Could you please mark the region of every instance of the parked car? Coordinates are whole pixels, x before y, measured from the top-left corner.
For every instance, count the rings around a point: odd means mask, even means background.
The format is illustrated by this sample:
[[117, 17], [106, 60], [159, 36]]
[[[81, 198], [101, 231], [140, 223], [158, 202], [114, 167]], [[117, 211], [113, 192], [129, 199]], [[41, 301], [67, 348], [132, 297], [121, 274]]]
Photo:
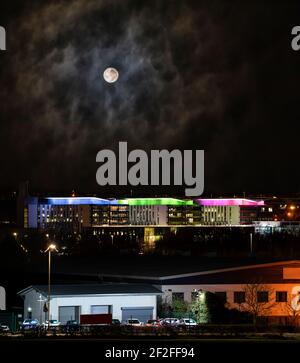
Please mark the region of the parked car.
[[6, 333], [10, 331], [9, 327], [6, 325], [4, 325], [0, 324], [0, 332], [5, 332]]
[[121, 325], [120, 320], [118, 319], [112, 319], [112, 325], [118, 326]]
[[164, 326], [178, 326], [179, 324], [179, 319], [177, 318], [165, 318], [161, 320], [161, 325]]
[[37, 330], [40, 326], [39, 321], [36, 319], [25, 319], [22, 324], [21, 329], [24, 330]]
[[63, 331], [65, 331], [67, 333], [72, 333], [78, 331], [80, 328], [80, 326], [76, 320], [71, 320], [67, 321], [65, 325], [63, 327]]
[[61, 323], [57, 320], [56, 319], [52, 319], [48, 321], [45, 321], [43, 324], [44, 329], [45, 328], [56, 328], [60, 327]]
[[191, 318], [183, 318], [179, 320], [179, 325], [186, 326], [197, 326], [197, 324], [195, 320]]
[[151, 319], [146, 322], [146, 326], [161, 326], [161, 321], [159, 320], [153, 319]]
[[136, 326], [141, 326], [144, 324], [137, 319], [135, 318], [132, 319], [128, 319], [125, 321], [125, 325]]

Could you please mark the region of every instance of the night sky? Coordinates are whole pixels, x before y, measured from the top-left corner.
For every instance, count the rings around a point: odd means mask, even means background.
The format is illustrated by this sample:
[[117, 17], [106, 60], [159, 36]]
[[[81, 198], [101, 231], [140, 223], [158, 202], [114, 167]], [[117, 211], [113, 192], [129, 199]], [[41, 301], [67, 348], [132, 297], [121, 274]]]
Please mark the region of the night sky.
[[[75, 190], [100, 194], [108, 191], [96, 185], [96, 153], [103, 148], [115, 149], [119, 141], [128, 141], [129, 149], [205, 149], [205, 193], [227, 193], [300, 192], [299, 141], [300, 101], [300, 53], [291, 49], [291, 29], [300, 23], [300, 1], [165, 1], [125, 0], [12, 1], [2, 0], [0, 7], [0, 24], [7, 30], [7, 51], [0, 53], [0, 153], [1, 169], [0, 188], [15, 188], [20, 180], [30, 180], [31, 190], [48, 191]], [[117, 67], [120, 75], [118, 82], [110, 85], [103, 80], [102, 74], [107, 66]], [[109, 193], [119, 192], [119, 188], [110, 188]]]

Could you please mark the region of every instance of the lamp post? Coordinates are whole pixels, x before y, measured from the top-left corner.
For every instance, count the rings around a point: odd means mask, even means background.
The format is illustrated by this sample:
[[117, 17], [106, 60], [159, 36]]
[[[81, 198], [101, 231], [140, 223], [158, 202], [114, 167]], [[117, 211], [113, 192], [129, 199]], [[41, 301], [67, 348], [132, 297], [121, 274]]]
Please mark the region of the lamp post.
[[39, 302], [40, 318], [40, 323], [44, 322], [43, 321], [43, 317], [42, 304], [45, 300], [43, 299], [41, 294], [40, 293], [39, 298], [37, 301]]
[[45, 252], [48, 252], [48, 307], [47, 305], [48, 311], [48, 330], [50, 327], [50, 307], [51, 289], [51, 253], [52, 251], [56, 251], [57, 253], [56, 245], [54, 244], [50, 244], [46, 250]]
[[32, 319], [32, 308], [30, 307], [27, 308], [28, 315], [28, 319]]

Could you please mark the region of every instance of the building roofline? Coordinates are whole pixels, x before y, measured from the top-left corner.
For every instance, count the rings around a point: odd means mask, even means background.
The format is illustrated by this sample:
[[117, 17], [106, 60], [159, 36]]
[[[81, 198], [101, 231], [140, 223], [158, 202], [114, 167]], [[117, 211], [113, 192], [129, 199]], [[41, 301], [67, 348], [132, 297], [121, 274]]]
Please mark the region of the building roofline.
[[35, 289], [34, 288], [33, 285], [31, 285], [17, 292], [17, 296], [18, 295], [22, 296], [23, 295], [31, 290]]
[[[137, 295], [145, 295], [149, 296], [154, 295], [161, 295], [162, 293], [157, 287], [153, 286], [152, 286], [154, 291], [150, 292], [149, 291], [145, 292], [139, 291], [141, 292], [113, 292], [97, 293], [97, 292], [73, 294], [71, 293], [66, 294], [56, 293], [53, 290], [51, 293], [51, 297], [55, 296], [56, 297], [62, 297], [62, 296], [66, 297], [75, 295], [88, 296], [107, 296], [116, 295], [121, 296], [132, 295], [136, 296]], [[45, 296], [47, 296], [44, 291], [39, 288], [41, 286], [47, 288], [47, 285], [31, 285], [17, 292], [17, 296], [18, 295], [22, 296], [31, 291], [34, 290]], [[56, 287], [57, 286], [65, 286], [70, 287], [75, 286], [77, 287], [82, 286], [79, 284], [63, 284], [65, 285], [52, 284], [52, 289]], [[115, 285], [119, 286], [122, 284], [115, 283], [111, 283], [111, 285]], [[99, 284], [99, 288], [101, 288], [101, 284]], [[82, 285], [86, 287], [90, 285]], [[130, 284], [130, 286], [134, 285], [135, 284]], [[96, 285], [91, 285], [94, 286]]]
[[217, 273], [225, 272], [229, 272], [250, 269], [259, 268], [272, 266], [276, 266], [284, 264], [288, 265], [296, 263], [300, 263], [300, 260], [287, 260], [289, 261], [284, 261], [264, 263], [260, 264], [240, 266], [225, 268], [209, 270], [202, 271], [198, 272], [181, 274], [161, 276], [151, 276], [125, 275], [103, 274], [99, 274], [99, 276], [121, 278], [129, 278], [143, 280], [154, 280], [161, 281], [180, 278], [190, 277], [204, 275], [209, 275]]
[[205, 206], [257, 206], [265, 206], [265, 204], [263, 200], [255, 200], [244, 198], [199, 198], [194, 200], [200, 205]]

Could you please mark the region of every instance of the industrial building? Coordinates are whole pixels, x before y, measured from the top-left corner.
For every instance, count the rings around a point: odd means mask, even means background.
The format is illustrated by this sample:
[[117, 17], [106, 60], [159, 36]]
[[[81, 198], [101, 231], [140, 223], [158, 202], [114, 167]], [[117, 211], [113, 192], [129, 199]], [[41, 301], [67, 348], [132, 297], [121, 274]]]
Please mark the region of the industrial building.
[[[145, 322], [150, 319], [156, 319], [157, 313], [157, 296], [161, 294], [160, 290], [149, 284], [131, 284], [125, 283], [121, 284], [104, 283], [93, 285], [51, 285], [50, 313], [50, 319], [54, 319], [58, 320], [63, 324], [70, 320], [80, 321], [80, 315], [87, 314], [112, 314], [113, 319], [117, 319], [121, 322], [133, 317]], [[43, 307], [48, 298], [48, 287], [45, 285], [29, 286], [18, 293], [24, 300], [24, 317], [37, 320], [42, 323], [47, 319], [47, 313], [43, 312]]]
[[139, 283], [149, 283], [159, 288], [163, 294], [160, 297], [163, 303], [171, 306], [173, 299], [181, 299], [189, 303], [193, 301], [199, 292], [211, 292], [221, 297], [229, 309], [235, 308], [240, 311], [245, 311], [254, 306], [261, 316], [267, 319], [269, 323], [282, 324], [294, 323], [300, 325], [300, 260], [293, 260], [291, 261], [285, 261], [255, 264], [244, 263], [236, 264], [230, 267], [214, 266], [201, 266], [200, 271], [181, 273], [170, 273], [166, 272], [162, 273], [157, 272], [147, 275], [141, 273], [130, 275], [103, 275], [102, 277], [110, 281], [114, 280]]
[[[136, 271], [132, 266], [132, 274], [125, 273], [111, 274], [101, 273], [101, 283], [94, 285], [52, 285], [51, 290], [51, 319], [57, 319], [63, 323], [69, 320], [78, 320], [81, 314], [111, 313], [114, 319], [122, 321], [132, 317], [144, 322], [149, 319], [156, 318], [161, 305], [172, 307], [174, 299], [192, 303], [195, 298], [199, 298], [207, 292], [213, 293], [222, 298], [227, 308], [242, 311], [250, 311], [254, 304], [259, 317], [267, 319], [268, 323], [281, 324], [300, 324], [300, 260], [250, 264], [248, 260], [230, 265], [223, 264], [201, 265], [198, 271], [185, 270], [176, 273], [176, 266], [166, 266], [160, 269], [154, 268], [152, 272], [147, 269]], [[46, 317], [43, 311], [43, 303], [47, 301], [48, 293], [47, 286], [31, 286], [19, 292], [24, 300], [24, 315], [44, 321]]]
[[0, 310], [6, 310], [6, 293], [4, 287], [0, 286]]

